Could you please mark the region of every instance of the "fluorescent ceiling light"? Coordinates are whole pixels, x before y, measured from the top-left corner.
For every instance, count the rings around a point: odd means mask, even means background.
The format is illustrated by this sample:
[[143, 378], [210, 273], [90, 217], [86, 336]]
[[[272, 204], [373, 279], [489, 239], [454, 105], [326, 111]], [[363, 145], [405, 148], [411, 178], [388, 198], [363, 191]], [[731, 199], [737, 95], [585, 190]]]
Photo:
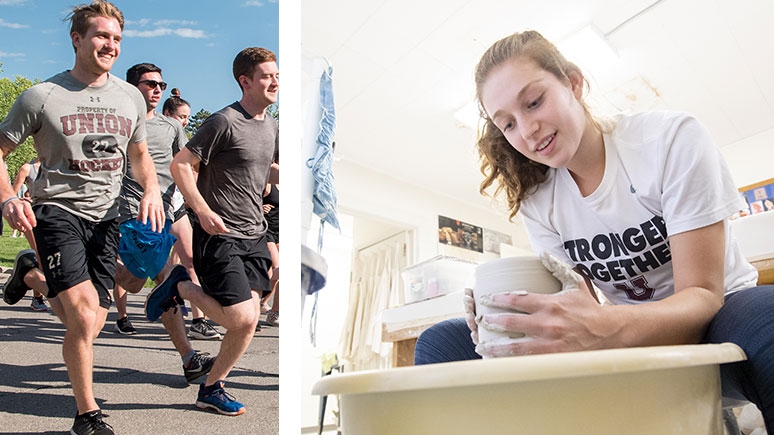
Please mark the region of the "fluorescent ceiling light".
[[575, 63], [582, 68], [589, 68], [600, 69], [614, 67], [619, 63], [619, 58], [617, 53], [609, 44], [605, 38], [598, 29], [591, 24], [581, 29], [558, 44], [558, 48], [567, 59]]
[[567, 59], [575, 64], [581, 69], [588, 80], [592, 82], [592, 89], [598, 89], [604, 92], [609, 90], [635, 76], [620, 58], [617, 52], [609, 43], [606, 38], [594, 25], [588, 25], [557, 44], [558, 48]]

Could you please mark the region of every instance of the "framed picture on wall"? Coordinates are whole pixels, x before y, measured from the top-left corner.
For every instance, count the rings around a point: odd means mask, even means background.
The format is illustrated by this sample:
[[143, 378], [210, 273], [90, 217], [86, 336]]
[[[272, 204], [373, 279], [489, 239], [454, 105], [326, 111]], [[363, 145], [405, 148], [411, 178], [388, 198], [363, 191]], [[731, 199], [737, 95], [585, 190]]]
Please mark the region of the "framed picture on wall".
[[485, 228], [483, 233], [484, 243], [484, 251], [489, 252], [493, 252], [497, 254], [501, 254], [500, 250], [501, 244], [512, 245], [512, 238], [510, 235], [491, 230]]
[[481, 253], [483, 252], [483, 232], [482, 227], [463, 222], [458, 220], [438, 215], [438, 235], [439, 243], [446, 244]]
[[740, 188], [739, 191], [747, 205], [747, 209], [739, 211], [741, 216], [766, 212], [774, 210], [774, 178], [772, 178], [758, 183]]

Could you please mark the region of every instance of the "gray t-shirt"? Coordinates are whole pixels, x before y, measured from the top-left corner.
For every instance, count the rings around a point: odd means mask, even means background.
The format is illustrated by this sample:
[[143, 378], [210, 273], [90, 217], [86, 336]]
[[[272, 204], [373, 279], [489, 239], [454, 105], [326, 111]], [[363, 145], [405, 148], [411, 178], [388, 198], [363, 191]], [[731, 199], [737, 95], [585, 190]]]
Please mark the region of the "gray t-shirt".
[[187, 148], [201, 160], [197, 185], [198, 189], [211, 209], [220, 215], [229, 231], [228, 235], [238, 238], [255, 238], [265, 233], [267, 228], [262, 209], [262, 195], [267, 183], [271, 164], [278, 150], [278, 127], [276, 121], [267, 113], [263, 120], [254, 119], [245, 111], [239, 103], [235, 102], [207, 118], [187, 144]]
[[17, 145], [32, 135], [41, 163], [40, 172], [31, 189], [33, 204], [50, 204], [58, 206], [82, 218], [92, 221], [112, 219], [118, 216], [117, 200], [125, 168], [127, 144], [142, 142], [146, 137], [145, 120], [145, 103], [138, 89], [110, 74], [105, 84], [97, 87], [87, 86], [74, 78], [68, 70], [22, 92], [0, 125], [0, 131]]
[[33, 160], [29, 162], [30, 167], [25, 183], [31, 186], [34, 182], [38, 176], [40, 163], [33, 159]]
[[[170, 166], [173, 157], [187, 142], [187, 137], [181, 123], [154, 111], [154, 117], [146, 121], [148, 151], [155, 166], [156, 172], [167, 219], [173, 219], [172, 197], [175, 190], [174, 180], [171, 175]], [[139, 212], [139, 206], [144, 190], [134, 177], [130, 163], [127, 161], [127, 169], [120, 195], [119, 206], [120, 221], [137, 218]]]

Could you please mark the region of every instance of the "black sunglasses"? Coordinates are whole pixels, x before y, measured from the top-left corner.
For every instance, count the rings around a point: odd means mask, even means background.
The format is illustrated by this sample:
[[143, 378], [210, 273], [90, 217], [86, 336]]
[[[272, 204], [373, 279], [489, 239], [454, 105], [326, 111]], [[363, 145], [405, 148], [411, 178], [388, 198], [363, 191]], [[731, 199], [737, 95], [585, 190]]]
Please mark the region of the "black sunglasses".
[[167, 83], [162, 81], [162, 82], [157, 81], [153, 80], [142, 80], [138, 82], [141, 83], [145, 83], [152, 89], [158, 87], [156, 86], [160, 86], [161, 90], [164, 91], [167, 87]]

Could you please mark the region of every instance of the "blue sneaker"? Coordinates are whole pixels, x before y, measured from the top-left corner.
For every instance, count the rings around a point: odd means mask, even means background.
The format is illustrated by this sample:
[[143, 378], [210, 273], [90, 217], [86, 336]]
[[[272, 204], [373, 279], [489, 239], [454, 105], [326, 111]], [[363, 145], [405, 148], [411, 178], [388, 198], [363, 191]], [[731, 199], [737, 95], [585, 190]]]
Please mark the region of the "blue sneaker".
[[235, 416], [243, 414], [246, 411], [244, 405], [236, 401], [234, 397], [224, 391], [224, 381], [218, 381], [213, 387], [217, 386], [214, 390], [209, 393], [205, 394], [205, 383], [200, 384], [196, 406], [201, 409], [212, 409], [223, 415]]
[[156, 321], [165, 312], [171, 308], [175, 308], [183, 303], [177, 289], [177, 283], [184, 281], [190, 281], [191, 278], [183, 265], [178, 265], [173, 268], [162, 282], [151, 290], [145, 301], [145, 309], [146, 317], [151, 321]]

